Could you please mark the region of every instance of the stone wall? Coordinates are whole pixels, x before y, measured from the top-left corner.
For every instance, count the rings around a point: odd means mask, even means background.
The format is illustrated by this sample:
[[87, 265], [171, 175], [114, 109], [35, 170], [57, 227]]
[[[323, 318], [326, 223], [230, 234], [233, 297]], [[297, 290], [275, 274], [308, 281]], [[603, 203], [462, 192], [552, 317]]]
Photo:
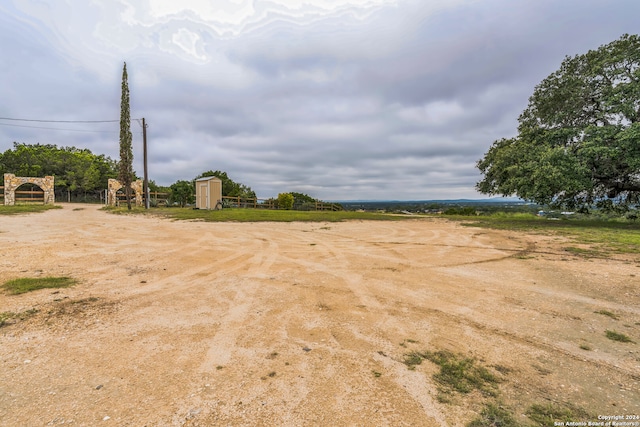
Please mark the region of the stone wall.
[[44, 178], [26, 177], [16, 177], [14, 174], [6, 173], [4, 175], [4, 205], [9, 206], [15, 205], [15, 192], [17, 188], [26, 183], [37, 185], [44, 191], [44, 204], [55, 204], [54, 181], [54, 176], [45, 176]]
[[[109, 179], [108, 182], [107, 205], [112, 206], [117, 206], [118, 202], [117, 197], [117, 191], [123, 187], [123, 186], [118, 180], [114, 179]], [[135, 206], [139, 207], [143, 206], [143, 199], [142, 195], [143, 191], [143, 180], [139, 180], [132, 182], [131, 187], [135, 194]]]

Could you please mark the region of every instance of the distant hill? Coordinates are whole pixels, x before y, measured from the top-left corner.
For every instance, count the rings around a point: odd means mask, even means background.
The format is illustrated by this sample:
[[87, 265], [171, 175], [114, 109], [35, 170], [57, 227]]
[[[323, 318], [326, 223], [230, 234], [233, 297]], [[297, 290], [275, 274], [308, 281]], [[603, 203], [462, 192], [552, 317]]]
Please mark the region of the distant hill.
[[393, 200], [362, 200], [334, 201], [331, 203], [338, 203], [343, 206], [346, 210], [354, 210], [358, 209], [369, 210], [404, 211], [411, 211], [416, 212], [444, 210], [453, 207], [459, 207], [472, 206], [476, 208], [480, 208], [484, 206], [484, 210], [507, 209], [530, 209], [537, 206], [517, 198], [488, 198], [486, 199], [466, 199], [432, 200], [405, 201]]

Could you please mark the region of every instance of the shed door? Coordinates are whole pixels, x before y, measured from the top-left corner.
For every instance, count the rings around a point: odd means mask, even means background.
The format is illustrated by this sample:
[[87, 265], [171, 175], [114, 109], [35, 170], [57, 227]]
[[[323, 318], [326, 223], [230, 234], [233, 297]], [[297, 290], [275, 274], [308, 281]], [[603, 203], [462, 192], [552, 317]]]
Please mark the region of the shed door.
[[209, 209], [208, 196], [208, 190], [207, 192], [208, 185], [204, 184], [201, 184], [199, 190], [200, 188], [200, 193], [199, 198], [201, 201], [198, 207], [201, 208]]

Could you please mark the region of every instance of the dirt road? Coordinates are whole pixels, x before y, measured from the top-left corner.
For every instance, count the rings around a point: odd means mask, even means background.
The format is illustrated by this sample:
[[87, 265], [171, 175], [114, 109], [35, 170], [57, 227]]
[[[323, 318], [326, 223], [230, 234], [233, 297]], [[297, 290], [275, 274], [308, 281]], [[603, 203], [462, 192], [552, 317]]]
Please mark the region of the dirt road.
[[[157, 426], [253, 425], [258, 426], [451, 426], [464, 425], [478, 415], [486, 402], [498, 402], [522, 422], [532, 404], [573, 405], [594, 415], [640, 414], [640, 344], [611, 341], [605, 335], [606, 330], [620, 331], [640, 343], [640, 259], [580, 259], [562, 250], [565, 241], [559, 237], [476, 229], [437, 219], [390, 222], [298, 223], [225, 223], [179, 222], [139, 216], [117, 216], [98, 210], [98, 206], [70, 204], [44, 213], [0, 218], [0, 282], [19, 277], [69, 276], [80, 280], [73, 288], [10, 295], [0, 290], [0, 312], [24, 313], [22, 318], [0, 328], [0, 426], [78, 425]], [[472, 358], [501, 379], [497, 395], [453, 394], [450, 402], [441, 402], [433, 375], [439, 368], [427, 360], [411, 371], [402, 361], [409, 352], [446, 350]], [[617, 318], [595, 312], [613, 312]]]

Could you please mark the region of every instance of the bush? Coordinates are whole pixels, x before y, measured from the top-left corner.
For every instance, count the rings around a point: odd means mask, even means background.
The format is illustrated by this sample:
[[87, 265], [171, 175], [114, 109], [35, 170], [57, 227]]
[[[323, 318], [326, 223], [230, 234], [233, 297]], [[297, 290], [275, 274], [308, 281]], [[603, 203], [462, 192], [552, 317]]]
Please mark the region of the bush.
[[294, 202], [294, 198], [292, 194], [288, 193], [280, 193], [277, 198], [278, 208], [281, 209], [291, 210], [293, 207]]

